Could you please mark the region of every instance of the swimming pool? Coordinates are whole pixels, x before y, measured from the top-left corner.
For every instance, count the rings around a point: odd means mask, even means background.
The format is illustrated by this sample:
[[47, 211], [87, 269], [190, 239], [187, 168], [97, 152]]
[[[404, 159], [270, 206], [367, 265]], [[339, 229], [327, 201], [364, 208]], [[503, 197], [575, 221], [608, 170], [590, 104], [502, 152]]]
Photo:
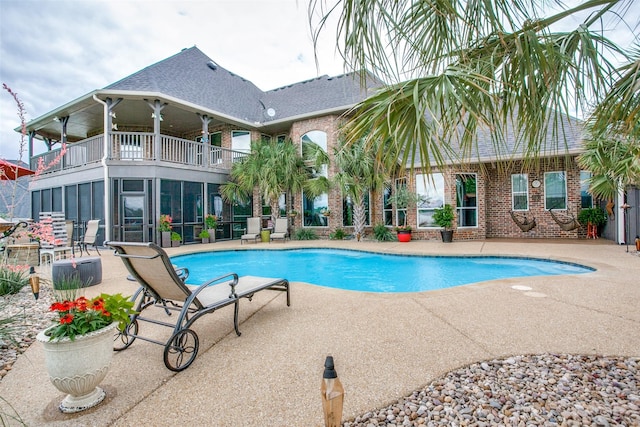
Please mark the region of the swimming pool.
[[296, 281], [329, 287], [359, 291], [378, 292], [416, 292], [439, 289], [490, 280], [515, 277], [590, 273], [593, 269], [575, 264], [527, 258], [484, 256], [457, 257], [449, 256], [415, 256], [383, 254], [353, 250], [327, 249], [292, 249], [288, 250], [249, 250], [206, 252], [172, 257], [172, 262], [181, 267], [188, 267], [190, 274], [187, 284], [198, 284], [228, 272], [234, 272], [240, 275], [249, 275], [285, 278], [292, 282]]

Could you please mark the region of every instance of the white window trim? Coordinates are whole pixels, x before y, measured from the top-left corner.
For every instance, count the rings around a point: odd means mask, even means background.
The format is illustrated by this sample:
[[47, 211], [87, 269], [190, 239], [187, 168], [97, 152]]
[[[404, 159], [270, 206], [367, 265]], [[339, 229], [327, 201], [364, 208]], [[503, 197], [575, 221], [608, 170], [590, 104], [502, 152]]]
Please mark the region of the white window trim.
[[547, 206], [547, 202], [546, 193], [547, 195], [546, 176], [549, 174], [555, 174], [560, 173], [564, 174], [565, 179], [564, 180], [564, 186], [565, 208], [551, 208], [559, 211], [567, 211], [568, 207], [568, 202], [567, 179], [567, 171], [550, 171], [544, 173], [544, 209], [547, 210], [551, 209]]
[[[472, 207], [456, 206], [455, 209], [456, 217], [454, 221], [457, 228], [463, 228], [470, 229], [479, 227], [479, 217], [478, 194], [478, 174], [474, 172], [463, 172], [454, 174], [454, 182], [457, 178], [457, 176], [462, 175], [474, 176], [476, 184], [476, 189], [475, 193], [476, 197], [476, 206]], [[472, 210], [476, 212], [476, 225], [457, 226], [458, 219], [461, 212], [469, 211]]]
[[[511, 174], [511, 207], [512, 211], [517, 212], [526, 212], [530, 210], [529, 186], [528, 174]], [[513, 181], [513, 176], [524, 176], [526, 184], [525, 188], [526, 188], [527, 209], [515, 209], [515, 196], [516, 194], [514, 190]], [[524, 194], [519, 192], [518, 192], [517, 195]]]

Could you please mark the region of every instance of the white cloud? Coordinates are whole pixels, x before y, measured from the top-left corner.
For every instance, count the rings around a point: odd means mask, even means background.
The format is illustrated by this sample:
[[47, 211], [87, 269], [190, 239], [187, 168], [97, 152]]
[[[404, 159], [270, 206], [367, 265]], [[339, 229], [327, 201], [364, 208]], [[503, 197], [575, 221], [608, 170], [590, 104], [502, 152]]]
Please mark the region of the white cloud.
[[[327, 31], [319, 53], [319, 71], [316, 67], [307, 15], [306, 2], [293, 0], [165, 1], [95, 1], [0, 0], [0, 81], [6, 83], [18, 94], [25, 105], [29, 120], [39, 116], [95, 89], [99, 89], [194, 45], [225, 68], [251, 81], [264, 91], [325, 74], [334, 75], [344, 73], [342, 62], [335, 52], [335, 32]], [[12, 130], [19, 125], [14, 101], [6, 92], [0, 96], [0, 157], [15, 159], [20, 135]]]

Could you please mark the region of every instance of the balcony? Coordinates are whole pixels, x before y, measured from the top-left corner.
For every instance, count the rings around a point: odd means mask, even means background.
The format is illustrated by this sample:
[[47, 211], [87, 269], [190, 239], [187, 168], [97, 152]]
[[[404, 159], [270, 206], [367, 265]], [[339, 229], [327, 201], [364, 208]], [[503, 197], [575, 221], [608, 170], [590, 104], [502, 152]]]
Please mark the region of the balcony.
[[[165, 135], [160, 135], [159, 142], [154, 133], [126, 132], [112, 132], [108, 161], [147, 161], [182, 165], [219, 172], [228, 173], [234, 162], [245, 157], [248, 153], [241, 152]], [[82, 167], [93, 164], [100, 163], [103, 156], [104, 144], [104, 135], [99, 135], [80, 141], [67, 144], [67, 149], [63, 156], [59, 159], [61, 148], [31, 157], [30, 167], [34, 170], [40, 169], [40, 164], [46, 168], [40, 173], [44, 175]]]

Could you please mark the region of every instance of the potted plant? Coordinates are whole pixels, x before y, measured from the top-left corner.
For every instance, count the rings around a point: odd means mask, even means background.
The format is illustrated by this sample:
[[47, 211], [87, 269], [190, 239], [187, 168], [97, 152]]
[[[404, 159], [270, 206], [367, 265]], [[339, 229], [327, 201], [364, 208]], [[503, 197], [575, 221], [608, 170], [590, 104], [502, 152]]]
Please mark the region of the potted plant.
[[161, 247], [171, 247], [171, 236], [172, 224], [171, 226], [172, 219], [170, 215], [160, 215], [158, 223], [158, 230], [160, 233], [160, 237]]
[[396, 210], [405, 210], [405, 213], [402, 224], [397, 224], [394, 229], [397, 233], [398, 241], [403, 242], [409, 242], [411, 238], [412, 227], [407, 225], [407, 215], [406, 210], [410, 207], [414, 207], [425, 200], [423, 196], [410, 191], [407, 187], [403, 185], [396, 188], [391, 196], [387, 200], [395, 206]]
[[586, 208], [581, 210], [578, 215], [578, 221], [582, 224], [587, 225], [587, 237], [598, 238], [598, 227], [606, 224], [608, 218], [606, 212], [602, 208], [598, 207], [593, 207], [591, 208]]
[[172, 231], [171, 234], [171, 245], [172, 247], [176, 247], [180, 246], [180, 243], [182, 238], [180, 234]]
[[198, 237], [202, 239], [202, 243], [209, 243], [210, 235], [208, 231], [207, 230], [203, 230], [199, 233]]
[[218, 219], [216, 215], [208, 214], [205, 218], [205, 225], [207, 232], [208, 230], [209, 237], [209, 241], [211, 242], [215, 242], [215, 240], [217, 224]]
[[409, 242], [411, 239], [412, 227], [407, 225], [402, 225], [404, 226], [398, 226], [394, 228], [397, 234], [397, 238], [399, 242]]
[[451, 205], [445, 204], [440, 208], [436, 208], [434, 211], [433, 219], [436, 225], [443, 228], [441, 231], [441, 237], [443, 242], [448, 243], [452, 242], [453, 234], [452, 228], [455, 217], [453, 209]]
[[90, 408], [100, 403], [105, 398], [105, 392], [97, 385], [104, 379], [111, 361], [114, 331], [117, 326], [123, 332], [128, 324], [131, 315], [135, 314], [133, 301], [119, 294], [102, 294], [92, 299], [88, 299], [82, 296], [70, 301], [65, 298], [52, 304], [50, 310], [57, 313], [55, 324], [37, 335], [37, 340], [43, 343], [46, 367], [51, 381], [56, 388], [67, 395], [58, 407], [61, 411], [67, 413], [79, 412]]

